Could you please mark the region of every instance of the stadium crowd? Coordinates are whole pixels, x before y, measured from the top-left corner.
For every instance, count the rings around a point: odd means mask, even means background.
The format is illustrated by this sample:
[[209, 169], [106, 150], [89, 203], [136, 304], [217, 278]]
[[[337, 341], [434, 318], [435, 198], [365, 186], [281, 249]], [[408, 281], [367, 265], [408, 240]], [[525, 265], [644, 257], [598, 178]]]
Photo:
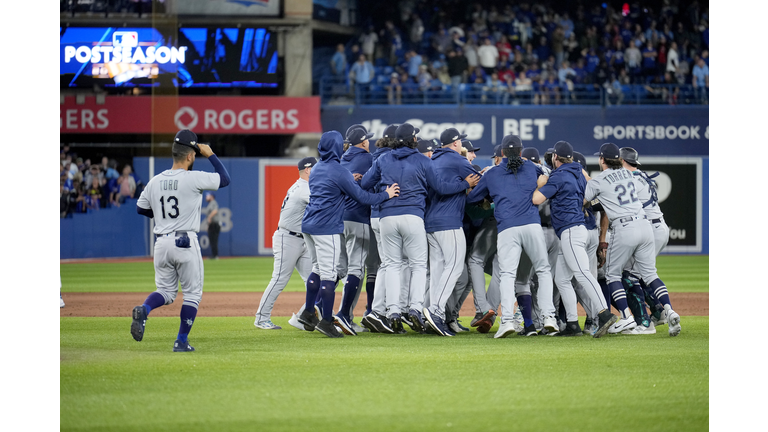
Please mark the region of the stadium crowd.
[[403, 91], [436, 89], [463, 84], [489, 92], [500, 92], [503, 103], [514, 103], [519, 97], [528, 97], [535, 103], [559, 103], [565, 97], [577, 97], [573, 87], [585, 85], [605, 89], [610, 103], [620, 104], [627, 85], [643, 86], [651, 96], [672, 104], [676, 104], [680, 86], [692, 86], [700, 103], [706, 103], [709, 83], [708, 59], [708, 4], [683, 0], [663, 0], [660, 10], [642, 6], [637, 2], [625, 3], [619, 10], [606, 3], [590, 2], [544, 3], [515, 2], [404, 0], [386, 8], [362, 26], [363, 30], [346, 44], [340, 44], [331, 60], [331, 74], [361, 86], [374, 83], [386, 85], [389, 103], [401, 103]]
[[71, 151], [68, 146], [63, 146], [60, 152], [60, 218], [70, 217], [75, 213], [87, 213], [101, 209], [120, 206], [128, 200], [137, 198], [143, 187], [143, 183], [133, 171], [131, 165], [127, 164], [123, 165], [122, 170], [118, 171], [118, 161], [104, 156], [99, 164], [93, 164], [90, 159], [84, 159]]

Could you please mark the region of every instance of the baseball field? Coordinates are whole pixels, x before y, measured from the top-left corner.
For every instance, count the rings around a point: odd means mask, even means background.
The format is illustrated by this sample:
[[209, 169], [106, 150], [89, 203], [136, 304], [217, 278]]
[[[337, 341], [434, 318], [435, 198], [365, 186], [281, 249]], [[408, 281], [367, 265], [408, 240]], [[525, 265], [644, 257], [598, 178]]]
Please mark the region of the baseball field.
[[[660, 255], [657, 270], [669, 288], [672, 304], [681, 316], [682, 335], [671, 339], [662, 325], [654, 336], [609, 335], [601, 339], [515, 336], [499, 339], [474, 331], [448, 338], [412, 333], [401, 335], [364, 334], [331, 340], [316, 332], [302, 332], [288, 325], [288, 317], [304, 303], [302, 282], [296, 273], [276, 304], [272, 320], [284, 329], [267, 331], [253, 327], [254, 314], [272, 271], [272, 258], [227, 258], [205, 262], [205, 285], [203, 299], [190, 339], [196, 353], [173, 353], [171, 349], [178, 330], [181, 293], [174, 304], [151, 312], [143, 342], [135, 342], [129, 333], [131, 309], [154, 290], [154, 272], [150, 259], [61, 263], [62, 295], [67, 307], [60, 309], [60, 423], [62, 431], [171, 431], [186, 430], [259, 431], [444, 430], [483, 431], [600, 430], [608, 428], [651, 431], [708, 430], [709, 421], [709, 257]], [[474, 312], [471, 296], [462, 309], [462, 323], [467, 327]], [[364, 306], [364, 293], [354, 313], [358, 323]]]

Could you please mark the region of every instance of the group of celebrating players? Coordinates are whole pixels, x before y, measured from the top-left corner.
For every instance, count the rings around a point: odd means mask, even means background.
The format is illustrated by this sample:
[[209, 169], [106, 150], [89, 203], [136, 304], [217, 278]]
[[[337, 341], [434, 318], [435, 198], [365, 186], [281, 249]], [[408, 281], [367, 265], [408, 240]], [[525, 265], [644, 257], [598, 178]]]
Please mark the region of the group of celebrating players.
[[[305, 157], [298, 165], [299, 178], [287, 193], [273, 238], [274, 268], [272, 279], [261, 298], [254, 325], [262, 329], [281, 329], [269, 319], [277, 298], [296, 268], [306, 285], [306, 304], [288, 321], [294, 327], [336, 338], [367, 331], [388, 334], [407, 334], [404, 324], [416, 332], [450, 337], [469, 330], [459, 322], [459, 310], [472, 290], [476, 314], [469, 326], [488, 334], [498, 315], [500, 322], [495, 339], [517, 333], [524, 336], [555, 335], [655, 334], [657, 325], [668, 325], [670, 337], [680, 334], [680, 317], [672, 308], [666, 287], [656, 273], [655, 258], [668, 242], [669, 231], [659, 207], [654, 179], [640, 169], [636, 150], [606, 142], [598, 151], [601, 173], [590, 179], [584, 156], [565, 141], [558, 141], [541, 159], [536, 148], [525, 148], [520, 137], [508, 134], [494, 150], [493, 166], [483, 168], [471, 164], [476, 148], [455, 127], [444, 130], [438, 140], [419, 140], [419, 129], [408, 123], [388, 126], [373, 148], [369, 140], [374, 136], [361, 125], [350, 126], [344, 138], [337, 130], [324, 133], [318, 145], [320, 160]], [[364, 284], [367, 300], [362, 326], [355, 323], [353, 313]], [[335, 288], [342, 281], [342, 303], [334, 315]], [[578, 303], [587, 314], [583, 331], [578, 321]], [[612, 304], [621, 316], [610, 313]], [[486, 288], [486, 273], [492, 276]]]

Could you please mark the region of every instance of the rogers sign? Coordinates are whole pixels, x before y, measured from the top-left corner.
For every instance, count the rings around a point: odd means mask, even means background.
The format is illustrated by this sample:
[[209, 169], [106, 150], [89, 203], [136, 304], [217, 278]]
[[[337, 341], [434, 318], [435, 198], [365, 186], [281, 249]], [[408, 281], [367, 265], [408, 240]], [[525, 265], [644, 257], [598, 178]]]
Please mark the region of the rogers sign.
[[164, 97], [140, 97], [106, 97], [103, 104], [96, 104], [95, 97], [86, 97], [85, 103], [77, 104], [74, 97], [66, 97], [60, 108], [60, 133], [174, 133], [181, 129], [190, 129], [199, 134], [214, 134], [218, 133], [235, 134], [275, 134], [318, 133], [322, 132], [320, 120], [320, 102], [318, 97], [295, 98], [285, 97]]

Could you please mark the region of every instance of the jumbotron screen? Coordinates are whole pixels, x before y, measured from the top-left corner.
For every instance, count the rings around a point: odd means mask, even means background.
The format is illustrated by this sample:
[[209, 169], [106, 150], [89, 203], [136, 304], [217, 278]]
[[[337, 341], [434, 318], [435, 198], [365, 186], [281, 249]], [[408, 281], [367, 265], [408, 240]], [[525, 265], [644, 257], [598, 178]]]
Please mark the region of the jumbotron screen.
[[276, 36], [264, 28], [179, 28], [171, 33], [152, 28], [101, 27], [61, 27], [60, 32], [60, 64], [61, 86], [65, 88], [92, 87], [97, 84], [105, 88], [116, 87], [242, 88], [277, 87], [278, 54]]

